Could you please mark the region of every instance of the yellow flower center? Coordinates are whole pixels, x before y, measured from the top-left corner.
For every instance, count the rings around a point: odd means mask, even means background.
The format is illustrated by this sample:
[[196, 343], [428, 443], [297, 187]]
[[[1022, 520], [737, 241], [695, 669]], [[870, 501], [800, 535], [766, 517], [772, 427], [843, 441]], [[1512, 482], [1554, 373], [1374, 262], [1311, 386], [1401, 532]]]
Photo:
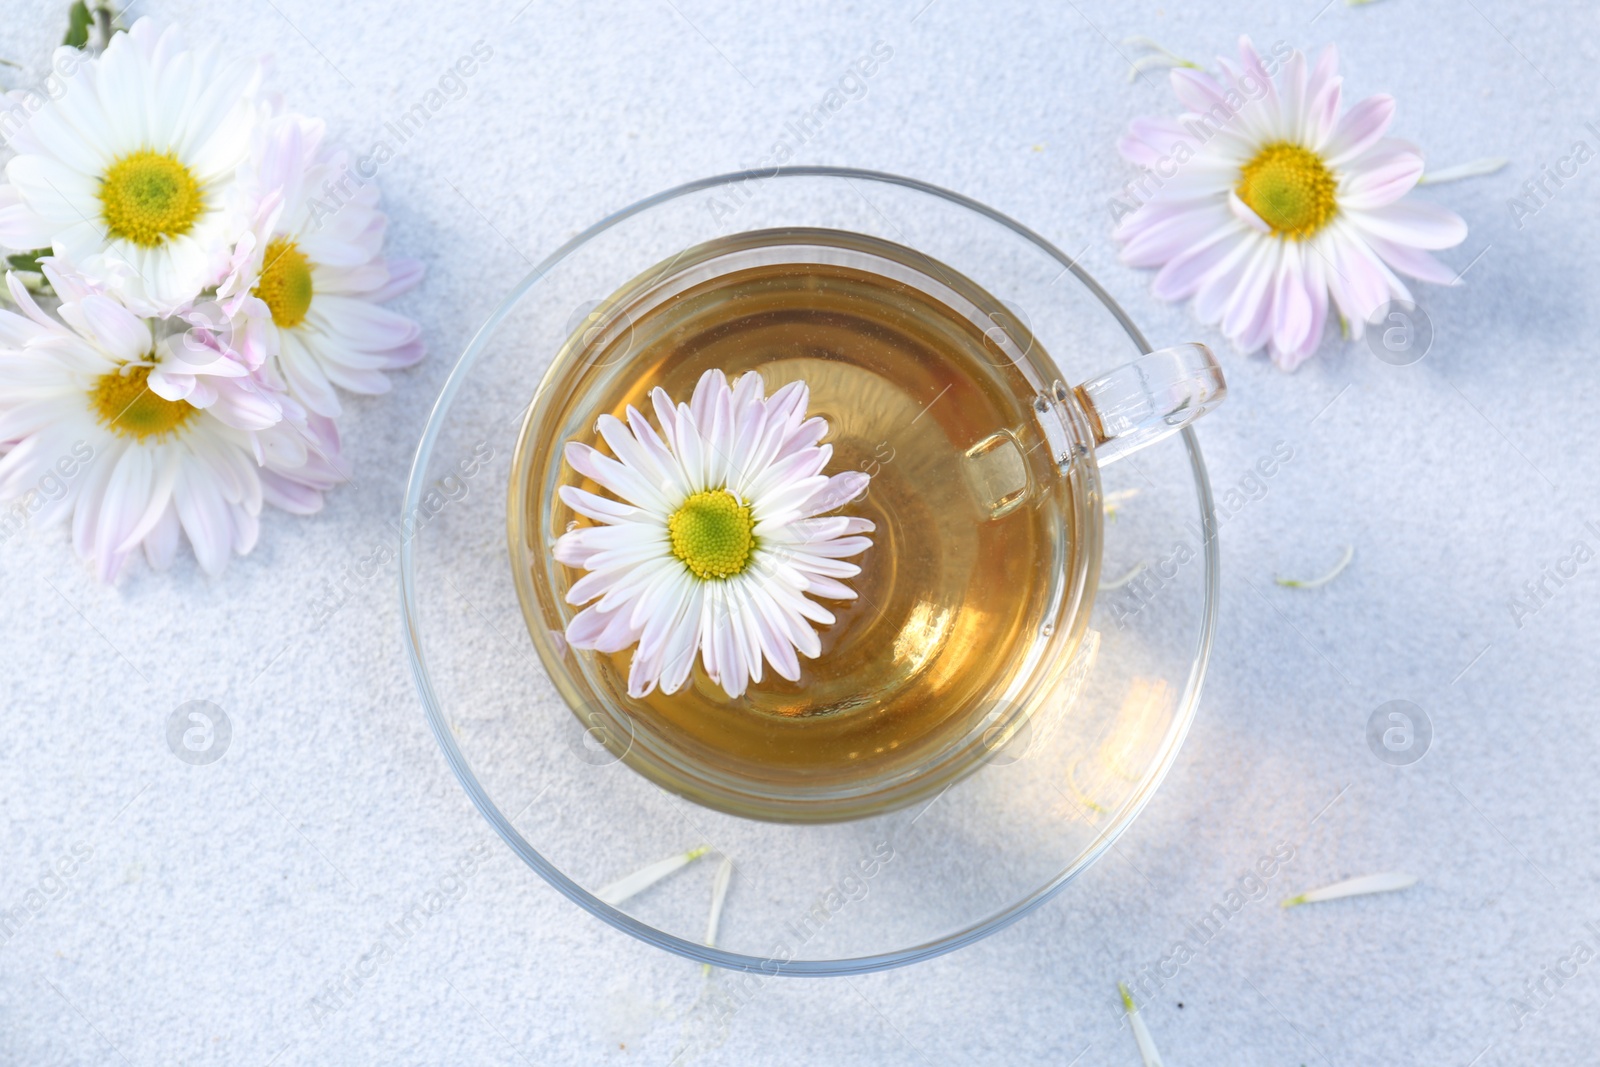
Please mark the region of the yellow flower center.
[[1236, 193], [1271, 229], [1276, 236], [1297, 240], [1313, 236], [1333, 218], [1337, 210], [1335, 178], [1316, 152], [1284, 141], [1265, 145], [1242, 169]]
[[147, 382], [151, 369], [147, 366], [133, 366], [126, 371], [113, 371], [100, 376], [91, 395], [100, 422], [118, 434], [140, 440], [172, 434], [193, 418], [199, 410], [186, 401], [169, 401], [150, 391]]
[[156, 247], [167, 239], [188, 233], [205, 206], [201, 187], [190, 169], [169, 153], [159, 153], [145, 149], [123, 156], [110, 166], [101, 180], [99, 193], [104, 221], [111, 234], [145, 247]]
[[705, 580], [726, 579], [742, 572], [750, 562], [755, 541], [750, 507], [725, 489], [698, 492], [690, 497], [667, 519], [673, 553], [698, 577]]
[[266, 248], [260, 279], [252, 292], [266, 303], [276, 326], [287, 329], [296, 327], [304, 321], [314, 295], [310, 263], [294, 242], [280, 237], [272, 240]]

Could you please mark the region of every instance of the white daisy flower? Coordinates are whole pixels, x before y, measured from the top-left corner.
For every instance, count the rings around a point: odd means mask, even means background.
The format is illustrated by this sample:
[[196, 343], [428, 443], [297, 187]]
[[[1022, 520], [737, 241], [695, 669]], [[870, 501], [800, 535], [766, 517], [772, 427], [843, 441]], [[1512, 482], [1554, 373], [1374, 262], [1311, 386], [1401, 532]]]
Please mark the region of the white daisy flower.
[[62, 299], [59, 322], [39, 308], [14, 274], [6, 276], [11, 297], [23, 314], [0, 311], [0, 470], [0, 504], [25, 499], [62, 457], [89, 451], [93, 459], [37, 517], [41, 525], [71, 518], [74, 544], [80, 557], [93, 560], [101, 580], [114, 580], [133, 551], [142, 545], [152, 567], [166, 568], [174, 557], [180, 531], [187, 537], [203, 570], [219, 574], [232, 552], [247, 554], [257, 540], [259, 508], [266, 501], [299, 513], [317, 510], [323, 491], [337, 481], [337, 436], [328, 420], [306, 419], [291, 399], [276, 392], [212, 334], [191, 328], [187, 320], [141, 318], [103, 292], [94, 291], [46, 263], [45, 272]]
[[789, 383], [766, 399], [759, 374], [746, 373], [731, 388], [723, 372], [712, 370], [701, 376], [689, 404], [676, 404], [659, 387], [651, 395], [660, 433], [632, 406], [626, 421], [602, 415], [596, 427], [616, 459], [582, 443], [568, 442], [564, 455], [573, 469], [621, 499], [611, 499], [572, 485], [559, 488], [562, 502], [599, 524], [571, 530], [556, 540], [553, 556], [561, 563], [589, 571], [566, 594], [569, 604], [589, 604], [570, 621], [565, 634], [572, 647], [616, 653], [637, 643], [630, 667], [629, 693], [638, 699], [658, 687], [671, 694], [686, 685], [697, 653], [709, 677], [734, 699], [763, 678], [764, 662], [789, 681], [800, 678], [798, 654], [814, 659], [821, 651], [814, 624], [831, 625], [835, 616], [808, 596], [852, 600], [857, 594], [841, 581], [861, 571], [844, 560], [868, 549], [873, 522], [852, 516], [825, 516], [863, 493], [870, 477], [857, 471], [824, 476], [833, 448], [819, 443], [828, 431], [823, 418], [805, 418], [810, 393], [803, 382]]
[[252, 225], [235, 250], [228, 275], [217, 291], [226, 306], [261, 324], [260, 339], [266, 356], [292, 396], [312, 411], [332, 418], [341, 412], [335, 386], [360, 394], [383, 394], [391, 387], [384, 372], [413, 365], [425, 355], [418, 325], [410, 320], [378, 305], [414, 286], [422, 277], [421, 263], [408, 259], [385, 260], [382, 251], [387, 218], [378, 210], [378, 189], [370, 182], [342, 191], [336, 207], [326, 191], [347, 182], [351, 169], [347, 154], [325, 149], [323, 122], [288, 113], [263, 123], [240, 184], [256, 204]]
[[1454, 285], [1459, 275], [1427, 253], [1461, 244], [1468, 230], [1460, 216], [1435, 204], [1404, 199], [1423, 174], [1422, 154], [1408, 142], [1385, 137], [1396, 107], [1392, 96], [1373, 95], [1340, 115], [1341, 82], [1334, 48], [1325, 49], [1313, 70], [1298, 50], [1286, 55], [1276, 83], [1247, 37], [1240, 41], [1240, 70], [1221, 60], [1222, 77], [1184, 68], [1172, 70], [1171, 83], [1186, 112], [1174, 119], [1139, 119], [1118, 146], [1125, 157], [1147, 170], [1129, 189], [1143, 203], [1126, 211], [1115, 231], [1125, 263], [1159, 269], [1153, 291], [1167, 301], [1193, 300], [1196, 313], [1248, 353], [1266, 345], [1278, 366], [1291, 370], [1312, 354], [1322, 339], [1330, 300], [1355, 335], [1386, 301], [1412, 299], [1396, 272], [1425, 281]]
[[9, 137], [16, 154], [5, 166], [8, 184], [0, 186], [0, 244], [19, 250], [49, 248], [72, 269], [146, 316], [171, 313], [219, 279], [236, 236], [244, 227], [235, 186], [235, 173], [248, 157], [257, 111], [258, 63], [231, 59], [215, 48], [187, 49], [175, 26], [162, 31], [144, 17], [127, 32], [115, 35], [102, 56], [82, 60], [59, 97], [45, 103]]

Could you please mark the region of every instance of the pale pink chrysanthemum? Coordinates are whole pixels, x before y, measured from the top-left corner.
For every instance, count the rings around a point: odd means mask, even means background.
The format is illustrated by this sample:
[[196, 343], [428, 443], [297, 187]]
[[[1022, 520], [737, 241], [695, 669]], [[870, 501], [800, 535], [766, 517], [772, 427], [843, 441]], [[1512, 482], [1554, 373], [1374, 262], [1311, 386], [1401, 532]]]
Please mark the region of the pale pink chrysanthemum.
[[242, 346], [264, 360], [270, 377], [282, 382], [288, 393], [313, 413], [333, 418], [342, 412], [337, 389], [370, 395], [389, 391], [387, 372], [411, 366], [425, 355], [418, 324], [381, 304], [418, 284], [423, 268], [417, 260], [387, 257], [382, 253], [388, 218], [378, 209], [379, 191], [372, 181], [351, 182], [358, 174], [347, 154], [326, 145], [324, 123], [291, 113], [269, 115], [258, 128], [248, 164], [241, 169], [238, 185], [251, 205], [251, 223], [235, 247], [217, 296], [232, 317]]
[[597, 428], [615, 459], [577, 441], [567, 444], [564, 455], [573, 469], [620, 499], [603, 497], [573, 485], [559, 488], [562, 501], [597, 524], [571, 530], [557, 540], [553, 554], [559, 562], [588, 571], [567, 592], [568, 603], [588, 605], [570, 621], [565, 634], [572, 647], [617, 653], [637, 644], [630, 666], [629, 694], [678, 691], [687, 683], [697, 655], [710, 679], [735, 699], [763, 678], [764, 662], [790, 681], [801, 677], [797, 654], [814, 659], [821, 651], [814, 625], [830, 625], [836, 617], [810, 597], [850, 601], [857, 594], [840, 580], [858, 575], [860, 567], [845, 560], [870, 548], [871, 520], [830, 513], [863, 493], [870, 477], [861, 471], [823, 475], [832, 454], [822, 417], [805, 417], [810, 394], [803, 381], [787, 384], [765, 398], [759, 374], [746, 373], [731, 387], [721, 370], [700, 377], [689, 404], [675, 404], [659, 387], [651, 394], [659, 432], [633, 407], [625, 421], [601, 415]]
[[1277, 366], [1292, 370], [1312, 354], [1321, 342], [1330, 304], [1356, 336], [1384, 303], [1413, 299], [1399, 275], [1450, 286], [1460, 276], [1428, 253], [1459, 245], [1468, 233], [1464, 220], [1444, 207], [1406, 197], [1423, 174], [1423, 158], [1415, 145], [1385, 136], [1395, 113], [1394, 99], [1384, 94], [1368, 97], [1341, 114], [1341, 84], [1334, 47], [1326, 48], [1312, 69], [1303, 53], [1282, 48], [1270, 56], [1272, 71], [1247, 38], [1242, 38], [1238, 70], [1222, 59], [1220, 77], [1185, 67], [1171, 71], [1173, 89], [1186, 110], [1175, 118], [1138, 119], [1118, 146], [1124, 156], [1148, 172], [1129, 186], [1139, 205], [1125, 204], [1113, 236], [1124, 245], [1121, 258], [1130, 265], [1158, 269], [1153, 291], [1164, 300], [1191, 301], [1202, 322], [1217, 326], [1245, 353], [1266, 347]]
[[263, 502], [300, 514], [320, 508], [323, 492], [338, 481], [338, 437], [331, 420], [310, 416], [263, 378], [218, 334], [180, 317], [141, 317], [107, 294], [58, 271], [47, 260], [44, 270], [61, 301], [56, 319], [42, 309], [12, 273], [6, 277], [10, 298], [22, 313], [0, 312], [0, 505], [35, 502], [45, 484], [58, 490], [38, 509], [37, 524], [70, 521], [75, 548], [104, 581], [113, 581], [140, 547], [154, 568], [170, 566], [182, 534], [204, 571], [220, 574], [231, 555], [249, 553], [256, 542]]

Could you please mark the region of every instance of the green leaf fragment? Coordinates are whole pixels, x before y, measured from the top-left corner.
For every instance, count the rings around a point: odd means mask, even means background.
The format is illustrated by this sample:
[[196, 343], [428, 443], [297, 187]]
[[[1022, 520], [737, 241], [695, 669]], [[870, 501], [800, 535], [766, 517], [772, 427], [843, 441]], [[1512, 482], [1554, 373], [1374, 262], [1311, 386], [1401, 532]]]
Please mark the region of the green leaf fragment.
[[94, 20], [85, 0], [76, 0], [69, 10], [69, 27], [63, 39], [63, 44], [70, 47], [82, 49], [88, 45], [90, 28]]
[[40, 259], [53, 254], [51, 248], [42, 248], [7, 256], [6, 261], [9, 267], [15, 270], [42, 273]]

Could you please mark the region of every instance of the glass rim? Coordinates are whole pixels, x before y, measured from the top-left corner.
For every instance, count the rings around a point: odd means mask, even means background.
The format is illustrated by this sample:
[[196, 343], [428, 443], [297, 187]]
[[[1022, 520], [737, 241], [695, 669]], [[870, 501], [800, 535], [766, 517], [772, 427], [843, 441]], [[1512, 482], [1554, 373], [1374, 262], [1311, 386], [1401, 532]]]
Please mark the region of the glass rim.
[[[906, 949], [838, 959], [778, 959], [727, 951], [664, 932], [598, 899], [534, 849], [487, 794], [454, 737], [429, 677], [417, 599], [414, 539], [403, 539], [399, 548], [398, 585], [406, 657], [430, 727], [453, 773], [480, 813], [514, 853], [567, 899], [621, 932], [695, 962], [751, 973], [819, 977], [869, 973], [924, 961], [972, 944], [1017, 922], [1047, 902], [1097, 860], [1136, 819], [1167, 775], [1192, 723], [1209, 662], [1216, 626], [1220, 594], [1220, 552], [1211, 486], [1194, 429], [1185, 427], [1179, 434], [1186, 449], [1200, 507], [1205, 570], [1201, 623], [1189, 675], [1158, 753], [1133, 795], [1087, 849], [1054, 878], [1015, 902], [954, 932]], [[653, 207], [697, 192], [744, 182], [794, 178], [853, 179], [897, 186], [934, 197], [981, 215], [1022, 237], [1062, 265], [1103, 304], [1142, 354], [1153, 351], [1143, 334], [1111, 296], [1069, 256], [1032, 229], [994, 209], [961, 194], [913, 178], [865, 169], [824, 166], [798, 166], [739, 171], [699, 179], [658, 192], [602, 218], [562, 244], [515, 285], [473, 336], [450, 371], [430, 412], [411, 465], [400, 514], [409, 515], [421, 504], [426, 469], [443, 422], [464, 382], [501, 324], [526, 293], [572, 253], [598, 235]]]

